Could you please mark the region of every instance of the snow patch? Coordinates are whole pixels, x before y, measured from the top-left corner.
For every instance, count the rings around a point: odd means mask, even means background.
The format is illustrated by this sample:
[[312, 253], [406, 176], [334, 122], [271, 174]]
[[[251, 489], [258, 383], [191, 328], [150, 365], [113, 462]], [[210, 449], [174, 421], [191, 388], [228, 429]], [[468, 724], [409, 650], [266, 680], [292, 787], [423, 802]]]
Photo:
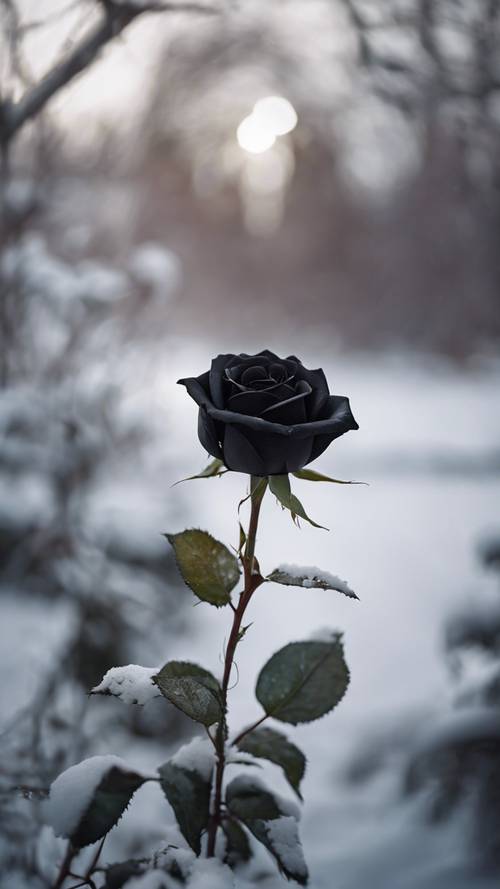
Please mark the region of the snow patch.
[[101, 781], [109, 770], [116, 768], [125, 773], [136, 772], [122, 759], [114, 755], [97, 755], [84, 760], [61, 773], [51, 786], [49, 796], [44, 807], [46, 820], [57, 836], [69, 837], [78, 826], [90, 803], [95, 792]]
[[169, 298], [181, 282], [181, 268], [179, 259], [175, 254], [161, 245], [153, 242], [148, 242], [139, 246], [133, 253], [129, 264], [130, 272], [139, 283], [149, 287], [153, 295], [158, 298]]
[[181, 747], [171, 760], [174, 765], [187, 770], [197, 772], [204, 780], [208, 781], [212, 773], [214, 762], [214, 749], [210, 741], [204, 738], [195, 737], [187, 744]]
[[337, 631], [332, 630], [330, 627], [324, 627], [317, 630], [310, 636], [310, 640], [319, 642], [332, 643], [338, 640], [342, 635]]
[[196, 856], [191, 849], [175, 847], [170, 846], [161, 851], [154, 856], [154, 861], [155, 867], [168, 871], [175, 862], [185, 880], [187, 880]]
[[126, 881], [124, 885], [124, 889], [169, 889], [173, 884], [162, 870], [153, 870], [138, 876], [135, 876]]
[[307, 869], [303, 855], [302, 847], [299, 839], [296, 819], [292, 816], [283, 816], [265, 823], [266, 832], [272, 847], [283, 864], [290, 872], [297, 876], [307, 877]]
[[258, 777], [251, 775], [239, 775], [230, 783], [235, 794], [255, 790], [270, 793], [275, 801], [283, 816], [288, 816], [294, 819], [296, 822], [300, 820], [301, 812], [297, 804], [293, 801], [283, 797], [274, 791], [270, 791]]
[[331, 573], [314, 566], [300, 566], [293, 564], [282, 563], [276, 570], [276, 572], [286, 574], [299, 581], [301, 586], [305, 588], [312, 588], [320, 584], [340, 592], [352, 598], [357, 598], [356, 594], [349, 586], [346, 581]]
[[158, 672], [159, 667], [151, 668], [131, 664], [126, 666], [114, 667], [107, 671], [99, 685], [92, 689], [92, 694], [98, 694], [111, 695], [118, 698], [125, 704], [135, 704], [144, 705], [155, 697], [161, 696], [159, 689], [152, 681], [152, 677]]
[[198, 859], [193, 866], [189, 880], [187, 884], [188, 889], [234, 889], [235, 885], [233, 875], [229, 867], [218, 860], [213, 858], [211, 859]]

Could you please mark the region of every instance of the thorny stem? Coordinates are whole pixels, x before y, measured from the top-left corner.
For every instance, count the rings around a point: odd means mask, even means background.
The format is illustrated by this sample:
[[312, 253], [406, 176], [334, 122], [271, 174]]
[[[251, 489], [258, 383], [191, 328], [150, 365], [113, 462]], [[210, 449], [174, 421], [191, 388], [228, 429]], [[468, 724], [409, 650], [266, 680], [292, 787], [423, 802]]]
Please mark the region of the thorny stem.
[[222, 796], [224, 772], [226, 763], [225, 754], [225, 746], [227, 735], [227, 698], [235, 651], [239, 640], [242, 621], [247, 607], [254, 592], [264, 581], [259, 571], [255, 569], [255, 548], [260, 509], [267, 484], [259, 484], [262, 480], [252, 476], [250, 480], [251, 490], [251, 512], [245, 548], [242, 557], [244, 576], [244, 588], [240, 595], [237, 607], [234, 611], [233, 622], [226, 650], [222, 686], [222, 705], [223, 717], [218, 726], [215, 742], [217, 754], [213, 807], [208, 829], [207, 858], [214, 857], [217, 832], [221, 822]]

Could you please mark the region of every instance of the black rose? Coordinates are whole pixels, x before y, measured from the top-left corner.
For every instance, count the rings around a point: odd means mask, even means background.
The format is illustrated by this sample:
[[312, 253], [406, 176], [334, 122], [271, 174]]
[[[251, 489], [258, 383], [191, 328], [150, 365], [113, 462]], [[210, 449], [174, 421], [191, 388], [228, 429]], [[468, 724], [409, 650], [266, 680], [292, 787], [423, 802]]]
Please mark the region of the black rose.
[[219, 354], [212, 362], [211, 369], [200, 376], [179, 380], [199, 406], [198, 436], [203, 446], [211, 455], [222, 460], [228, 469], [258, 476], [274, 475], [297, 471], [315, 459], [337, 438], [346, 432], [360, 428], [352, 415], [347, 397], [331, 395], [322, 369], [308, 370], [294, 355], [282, 360], [267, 349], [256, 355]]

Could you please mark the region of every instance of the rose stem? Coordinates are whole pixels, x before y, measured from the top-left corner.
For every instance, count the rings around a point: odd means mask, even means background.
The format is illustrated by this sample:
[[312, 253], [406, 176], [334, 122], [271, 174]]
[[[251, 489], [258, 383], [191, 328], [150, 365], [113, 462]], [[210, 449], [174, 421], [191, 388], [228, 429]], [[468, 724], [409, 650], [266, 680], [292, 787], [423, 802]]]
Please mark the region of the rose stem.
[[238, 643], [242, 620], [246, 609], [254, 592], [264, 581], [259, 571], [254, 571], [255, 548], [260, 508], [268, 482], [259, 486], [262, 481], [259, 477], [251, 476], [250, 482], [251, 498], [251, 512], [246, 543], [242, 559], [244, 574], [244, 587], [233, 615], [233, 621], [225, 655], [222, 685], [222, 708], [223, 716], [217, 730], [216, 739], [217, 762], [216, 766], [213, 807], [208, 829], [207, 857], [213, 857], [215, 853], [216, 835], [221, 822], [222, 791], [225, 766], [225, 746], [227, 735], [227, 704], [228, 690], [235, 652]]
[[71, 842], [69, 840], [66, 850], [58, 875], [53, 885], [52, 889], [61, 889], [66, 879], [69, 875], [70, 870], [73, 859], [76, 855], [76, 851], [73, 847]]
[[258, 727], [268, 718], [268, 714], [265, 714], [255, 722], [243, 730], [241, 732], [231, 743], [231, 746], [235, 746], [248, 734]]

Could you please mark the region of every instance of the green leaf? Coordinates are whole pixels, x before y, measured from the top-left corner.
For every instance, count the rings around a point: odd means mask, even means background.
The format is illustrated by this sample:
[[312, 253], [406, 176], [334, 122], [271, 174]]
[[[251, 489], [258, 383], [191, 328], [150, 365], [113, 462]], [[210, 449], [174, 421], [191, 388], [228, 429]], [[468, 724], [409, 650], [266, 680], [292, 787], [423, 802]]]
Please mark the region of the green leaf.
[[179, 709], [192, 719], [208, 727], [222, 720], [221, 691], [219, 683], [211, 673], [199, 666], [189, 662], [171, 661], [164, 665], [160, 672], [151, 678], [164, 696]]
[[246, 833], [237, 821], [227, 818], [222, 823], [222, 828], [226, 838], [226, 844], [225, 861], [229, 866], [234, 867], [239, 864], [249, 861], [252, 855], [252, 852], [248, 837]]
[[[79, 818], [78, 823], [65, 834], [76, 848], [81, 848], [94, 843], [101, 839], [116, 825], [123, 814], [136, 790], [146, 782], [146, 777], [123, 765], [114, 764], [109, 766], [93, 791]], [[63, 773], [52, 785], [49, 804], [54, 807], [58, 805], [58, 789], [63, 787], [67, 773]], [[67, 771], [76, 777], [77, 770], [81, 770], [81, 778], [75, 783], [85, 788], [86, 771], [89, 760], [85, 760]], [[72, 792], [72, 797], [76, 797], [77, 789]]]
[[294, 521], [299, 517], [305, 520], [315, 527], [327, 530], [325, 527], [318, 524], [311, 519], [306, 513], [301, 503], [298, 499], [291, 491], [288, 475], [273, 475], [268, 478], [270, 489], [284, 508], [288, 509], [291, 513]]
[[334, 708], [344, 696], [349, 682], [349, 672], [344, 658], [341, 634], [333, 634], [331, 640], [326, 641], [318, 640], [290, 643], [273, 655], [261, 670], [257, 681], [256, 696], [267, 714], [281, 721], [293, 724], [306, 723], [321, 717]]
[[265, 759], [281, 767], [290, 785], [301, 800], [300, 783], [304, 775], [306, 764], [306, 760], [303, 753], [281, 733], [270, 728], [258, 728], [244, 736], [237, 745], [240, 750], [256, 757]]
[[247, 539], [246, 533], [240, 521], [239, 523], [239, 536], [238, 555], [241, 556], [245, 547]]
[[207, 780], [198, 772], [177, 766], [172, 762], [167, 762], [159, 768], [160, 784], [173, 810], [182, 834], [195, 853], [199, 855], [201, 851], [201, 836], [208, 826], [210, 811], [211, 777]]
[[148, 864], [148, 859], [130, 859], [126, 861], [110, 865], [106, 867], [105, 876], [105, 881], [103, 889], [121, 889], [131, 877], [139, 876], [146, 871]]
[[176, 482], [171, 486], [173, 487], [185, 481], [204, 478], [219, 477], [228, 471], [224, 466], [223, 462], [218, 459], [214, 459], [207, 467], [198, 474], [187, 477]]
[[251, 498], [260, 499], [263, 497], [269, 480], [265, 477], [257, 477], [251, 476], [250, 491], [246, 496], [239, 501], [237, 511], [239, 516], [241, 506]]
[[200, 599], [218, 607], [228, 604], [230, 600], [230, 593], [239, 580], [240, 572], [238, 561], [229, 549], [206, 532], [195, 529], [190, 529], [177, 534], [169, 534], [165, 535], [173, 547], [178, 567], [185, 582]]
[[229, 812], [246, 826], [274, 857], [282, 874], [302, 885], [307, 885], [308, 874], [298, 834], [296, 818], [291, 812], [289, 804], [270, 793], [257, 779], [237, 777], [227, 786], [226, 801]]
[[292, 473], [294, 476], [300, 479], [316, 482], [328, 482], [337, 484], [356, 485], [367, 485], [366, 482], [336, 479], [309, 469], [303, 469]]
[[359, 599], [352, 589], [348, 586], [346, 582], [326, 572], [322, 572], [321, 575], [315, 574], [315, 569], [309, 568], [297, 569], [297, 573], [289, 573], [288, 570], [277, 568], [265, 579], [279, 584], [297, 586], [305, 588], [313, 588], [327, 590], [334, 590], [350, 598]]

